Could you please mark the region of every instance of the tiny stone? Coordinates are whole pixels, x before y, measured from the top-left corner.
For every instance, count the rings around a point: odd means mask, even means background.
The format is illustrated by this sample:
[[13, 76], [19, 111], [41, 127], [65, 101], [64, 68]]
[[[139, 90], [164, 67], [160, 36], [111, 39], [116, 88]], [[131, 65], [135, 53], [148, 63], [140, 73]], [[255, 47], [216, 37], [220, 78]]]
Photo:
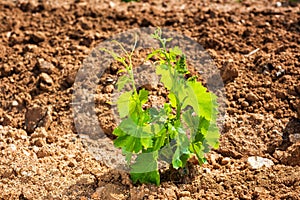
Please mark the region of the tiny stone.
[[178, 196], [181, 197], [190, 197], [190, 195], [191, 195], [189, 191], [183, 191], [179, 192]]
[[39, 150], [39, 147], [35, 146], [33, 146], [33, 150], [36, 154]]
[[12, 106], [18, 106], [19, 105], [17, 101], [14, 100], [12, 103]]
[[38, 158], [43, 158], [49, 155], [49, 153], [46, 149], [42, 148], [36, 153]]
[[176, 194], [174, 190], [170, 188], [166, 188], [165, 190], [164, 188], [164, 192], [168, 198], [169, 199], [177, 199]]
[[271, 103], [270, 103], [266, 105], [265, 108], [265, 109], [269, 111], [273, 111], [277, 109], [276, 108], [275, 104]]
[[30, 36], [34, 43], [39, 43], [45, 41], [46, 37], [44, 33], [39, 31], [37, 32], [36, 32], [30, 35]]
[[43, 127], [46, 129], [48, 128], [52, 120], [51, 111], [52, 111], [51, 107], [43, 107], [36, 105], [34, 105], [27, 110], [25, 114], [25, 128], [28, 133], [33, 133], [37, 127]]
[[52, 63], [46, 61], [42, 58], [39, 58], [38, 61], [38, 67], [41, 73], [42, 72], [47, 73], [47, 74], [51, 74], [55, 68]]
[[228, 60], [222, 68], [221, 71], [221, 76], [224, 82], [227, 82], [232, 81], [239, 75], [237, 66], [230, 60], [229, 61]]
[[23, 149], [23, 153], [27, 156], [30, 156], [30, 153], [28, 151], [24, 150]]
[[249, 105], [250, 104], [246, 101], [243, 101], [241, 104], [242, 107], [248, 107]]
[[75, 162], [77, 161], [73, 160], [69, 162], [68, 166], [71, 167], [75, 167]]
[[283, 6], [282, 5], [282, 3], [280, 2], [276, 2], [276, 6], [279, 7]]
[[104, 92], [107, 93], [112, 93], [114, 89], [114, 86], [112, 85], [108, 85], [104, 88]]
[[252, 156], [247, 159], [247, 160], [249, 164], [252, 169], [258, 169], [264, 166], [267, 167], [272, 167], [270, 166], [274, 165], [273, 161], [269, 159], [260, 157], [258, 156]]
[[109, 4], [110, 8], [114, 8], [116, 5], [114, 2], [110, 1]]
[[82, 173], [83, 175], [83, 171], [80, 169], [76, 170], [75, 169], [74, 173], [76, 177], [79, 177]]
[[228, 157], [226, 157], [222, 159], [221, 162], [222, 165], [226, 165], [230, 162], [230, 158]]
[[212, 171], [208, 168], [203, 168], [203, 171], [206, 173], [210, 173]]
[[250, 92], [250, 93], [247, 94], [246, 97], [247, 100], [253, 102], [260, 100], [259, 99], [256, 95]]
[[16, 145], [12, 144], [9, 145], [12, 151], [16, 151]]
[[50, 86], [53, 85], [53, 81], [51, 77], [47, 74], [43, 72], [42, 72], [39, 77], [40, 81], [41, 81], [45, 83]]

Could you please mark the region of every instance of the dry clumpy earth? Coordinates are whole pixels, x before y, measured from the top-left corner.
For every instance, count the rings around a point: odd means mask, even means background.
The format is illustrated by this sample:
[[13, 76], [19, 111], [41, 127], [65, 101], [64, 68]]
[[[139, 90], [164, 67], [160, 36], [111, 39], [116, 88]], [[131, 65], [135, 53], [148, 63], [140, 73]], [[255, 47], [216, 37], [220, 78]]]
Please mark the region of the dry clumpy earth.
[[[115, 0], [56, 0], [50, 1], [0, 0], [0, 199], [183, 199], [300, 199], [300, 4], [296, 2], [280, 1], [224, 1], [220, 0], [208, 1], [146, 1], [126, 3]], [[162, 175], [162, 183], [160, 187], [149, 185], [133, 185], [130, 180], [128, 174], [108, 167], [102, 162], [94, 158], [84, 147], [78, 136], [73, 120], [71, 103], [75, 77], [84, 60], [95, 46], [117, 33], [134, 28], [151, 26], [165, 27], [188, 36], [203, 46], [214, 60], [221, 73], [226, 91], [227, 114], [218, 150], [214, 150], [207, 155], [208, 163], [201, 167], [189, 164], [188, 173], [168, 171]], [[252, 156], [258, 156], [266, 159], [274, 165], [255, 168], [251, 160]], [[97, 95], [97, 102], [104, 102], [113, 90], [113, 86], [105, 86]], [[113, 126], [107, 116], [100, 114], [109, 108], [98, 107], [99, 121], [106, 122], [108, 133]]]

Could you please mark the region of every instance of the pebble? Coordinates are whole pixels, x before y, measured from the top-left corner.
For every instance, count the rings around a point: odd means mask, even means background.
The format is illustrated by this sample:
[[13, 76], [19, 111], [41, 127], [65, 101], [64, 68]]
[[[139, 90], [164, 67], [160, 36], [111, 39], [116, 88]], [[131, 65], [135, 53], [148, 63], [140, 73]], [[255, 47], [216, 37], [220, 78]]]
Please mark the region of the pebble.
[[39, 31], [36, 32], [30, 35], [31, 39], [34, 41], [32, 42], [39, 43], [45, 41], [46, 37], [44, 33]]
[[46, 129], [48, 128], [52, 120], [51, 113], [52, 110], [51, 107], [43, 107], [36, 105], [35, 105], [27, 109], [27, 110], [25, 114], [25, 130], [29, 133], [33, 133], [37, 127], [43, 127]]
[[27, 156], [30, 156], [30, 153], [27, 151], [23, 149], [23, 153]]
[[203, 168], [203, 172], [206, 173], [210, 173], [212, 171], [208, 168]]
[[112, 93], [114, 89], [114, 86], [112, 85], [108, 85], [104, 88], [104, 92], [107, 93]]
[[18, 106], [20, 104], [15, 100], [13, 101], [12, 102], [12, 106]]
[[182, 191], [180, 192], [179, 192], [178, 196], [181, 197], [190, 197], [191, 195], [189, 191]]
[[221, 162], [222, 165], [226, 165], [230, 162], [230, 158], [228, 157], [226, 157], [222, 159]]
[[282, 3], [280, 2], [276, 2], [276, 6], [279, 7], [283, 6], [282, 5]]
[[74, 175], [77, 177], [78, 177], [83, 174], [83, 173], [82, 169], [78, 169], [74, 171]]
[[36, 154], [38, 158], [43, 158], [50, 155], [48, 151], [49, 150], [44, 149], [46, 148], [41, 148], [41, 150], [40, 148]]
[[41, 72], [45, 73], [50, 74], [54, 71], [55, 68], [52, 63], [46, 61], [42, 58], [39, 58], [37, 61], [38, 67], [40, 71]]
[[17, 149], [15, 144], [10, 144], [9, 146], [12, 151], [16, 151], [16, 149]]
[[257, 97], [258, 96], [253, 93], [251, 92], [246, 95], [246, 99], [249, 101], [254, 102], [258, 101], [260, 99]]
[[269, 111], [273, 111], [277, 109], [276, 108], [275, 104], [271, 103], [268, 103], [265, 107], [265, 109]]
[[266, 167], [272, 167], [270, 166], [274, 165], [273, 161], [269, 159], [260, 157], [258, 156], [252, 156], [247, 159], [247, 160], [249, 164], [252, 169], [257, 169], [261, 168], [265, 166]]
[[242, 107], [249, 107], [249, 103], [247, 101], [243, 101], [241, 104]]
[[166, 195], [168, 198], [169, 199], [177, 199], [177, 198], [176, 194], [174, 190], [170, 188], [165, 188], [167, 189], [163, 189], [165, 190], [163, 191]]
[[39, 80], [45, 83], [50, 86], [53, 85], [53, 81], [51, 77], [46, 73], [42, 72], [39, 77]]
[[236, 66], [233, 62], [227, 62], [222, 68], [221, 72], [221, 76], [224, 82], [231, 81], [232, 81], [239, 75], [238, 70]]

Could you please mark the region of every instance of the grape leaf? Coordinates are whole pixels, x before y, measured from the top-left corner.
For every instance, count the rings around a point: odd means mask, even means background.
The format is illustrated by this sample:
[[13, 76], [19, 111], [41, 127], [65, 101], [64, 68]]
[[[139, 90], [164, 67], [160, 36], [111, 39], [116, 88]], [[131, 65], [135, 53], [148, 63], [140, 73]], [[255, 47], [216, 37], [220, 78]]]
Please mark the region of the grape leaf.
[[160, 183], [160, 176], [158, 170], [157, 155], [156, 151], [151, 153], [146, 153], [138, 154], [134, 164], [131, 167], [130, 176], [134, 184], [138, 182], [143, 183], [153, 183], [157, 185], [161, 184]]
[[174, 84], [172, 83], [174, 82], [172, 76], [173, 78], [174, 69], [170, 68], [169, 69], [167, 65], [160, 65], [156, 67], [156, 73], [157, 75], [161, 75], [161, 79], [160, 80], [168, 90], [170, 90]]
[[141, 106], [147, 102], [148, 101], [148, 97], [149, 91], [148, 91], [143, 88], [143, 90], [142, 88], [139, 92], [139, 100], [141, 104]]
[[118, 91], [121, 91], [128, 82], [130, 82], [130, 78], [126, 75], [124, 75], [120, 77], [119, 78], [116, 84], [117, 86]]
[[184, 158], [186, 157], [183, 155], [188, 155], [190, 154], [189, 147], [189, 139], [188, 139], [186, 134], [182, 128], [180, 127], [177, 128], [178, 133], [176, 137], [176, 145], [177, 147], [175, 152], [173, 156], [172, 163], [173, 167], [176, 169], [181, 168], [179, 167], [184, 167], [186, 160], [182, 160], [182, 156]]
[[122, 118], [126, 117], [129, 113], [129, 103], [131, 99], [132, 93], [131, 91], [127, 91], [129, 92], [125, 92], [120, 95], [117, 101], [117, 106], [120, 118]]
[[114, 145], [117, 147], [119, 147], [128, 152], [133, 152], [137, 153], [141, 151], [142, 149], [141, 139], [130, 135], [123, 135], [125, 136], [120, 136], [115, 139], [114, 141]]
[[205, 117], [208, 120], [212, 120], [216, 119], [216, 115], [217, 113], [216, 109], [217, 105], [216, 100], [216, 96], [213, 94], [206, 91], [207, 90], [200, 82], [194, 81], [188, 81], [187, 83], [187, 87], [185, 90], [189, 98], [187, 98], [182, 107], [183, 109], [188, 105], [192, 106], [197, 115]]

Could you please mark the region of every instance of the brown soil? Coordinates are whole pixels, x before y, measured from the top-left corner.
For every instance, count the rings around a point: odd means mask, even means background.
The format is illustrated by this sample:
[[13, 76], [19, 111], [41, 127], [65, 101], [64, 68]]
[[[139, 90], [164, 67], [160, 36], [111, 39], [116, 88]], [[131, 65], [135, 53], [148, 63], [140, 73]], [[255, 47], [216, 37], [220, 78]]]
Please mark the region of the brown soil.
[[[300, 199], [300, 33], [300, 7], [298, 3], [274, 1], [219, 1], [146, 1], [126, 3], [115, 0], [72, 0], [68, 1], [56, 0], [50, 1], [0, 0], [0, 170], [0, 199], [183, 199]], [[117, 33], [133, 28], [159, 26], [169, 28], [191, 37], [207, 50], [220, 70], [225, 84], [227, 100], [227, 115], [219, 149], [208, 154], [208, 163], [201, 167], [191, 165], [188, 172], [178, 172], [168, 171], [162, 175], [162, 185], [158, 187], [151, 185], [142, 185], [136, 186], [131, 183], [127, 173], [111, 169], [90, 155], [81, 143], [74, 127], [71, 103], [74, 79], [84, 59], [96, 45]], [[250, 156], [259, 156], [274, 161], [274, 166], [254, 169], [247, 161]], [[110, 92], [109, 88], [101, 90], [103, 96]]]

